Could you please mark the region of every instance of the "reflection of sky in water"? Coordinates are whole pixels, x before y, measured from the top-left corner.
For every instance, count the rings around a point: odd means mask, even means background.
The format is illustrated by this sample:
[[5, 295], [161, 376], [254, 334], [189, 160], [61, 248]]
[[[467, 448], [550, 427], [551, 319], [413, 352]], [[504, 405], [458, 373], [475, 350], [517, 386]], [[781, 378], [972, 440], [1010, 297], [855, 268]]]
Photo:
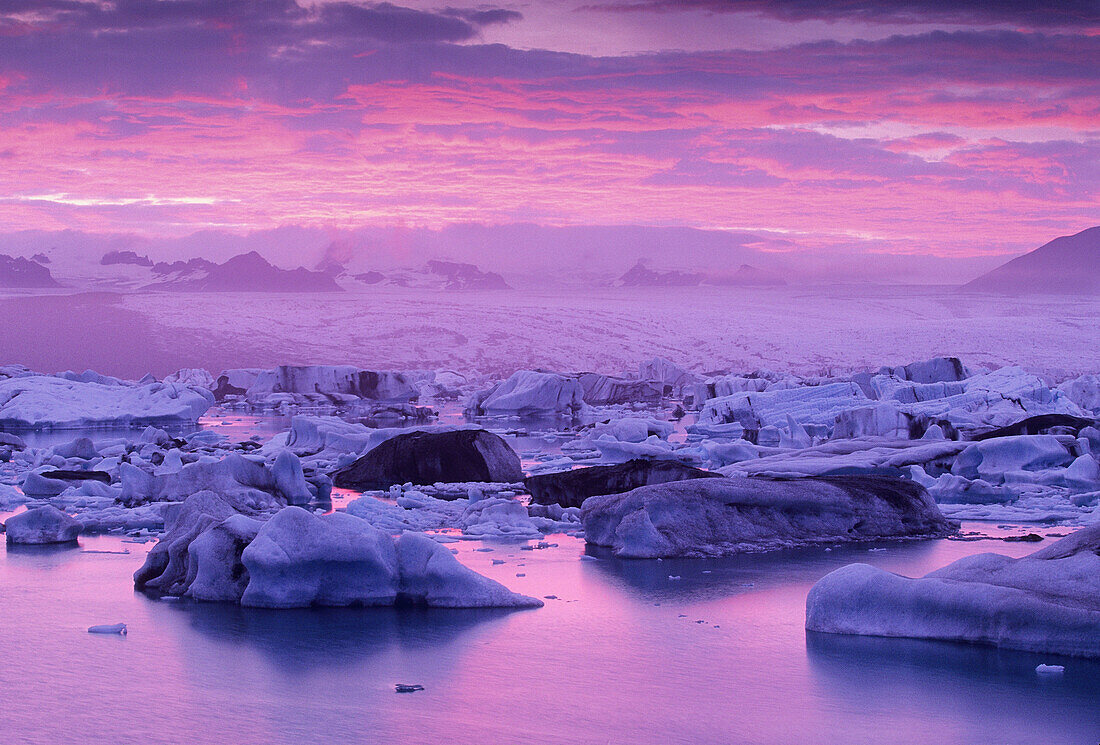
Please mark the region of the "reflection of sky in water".
[[[629, 561], [584, 556], [582, 541], [552, 536], [556, 547], [528, 552], [513, 544], [466, 542], [454, 544], [463, 562], [519, 591], [548, 599], [543, 609], [516, 612], [397, 609], [251, 610], [228, 606], [153, 601], [133, 592], [130, 577], [150, 547], [101, 536], [81, 539], [87, 550], [130, 550], [131, 554], [81, 553], [79, 548], [0, 553], [0, 623], [9, 640], [0, 674], [0, 727], [30, 742], [55, 742], [63, 732], [85, 742], [166, 743], [188, 738], [210, 743], [250, 742], [655, 743], [849, 743], [1012, 742], [1077, 743], [1095, 741], [1100, 690], [1100, 664], [957, 645], [809, 635], [802, 629], [805, 593], [816, 578], [847, 562], [864, 561], [907, 574], [921, 574], [967, 553], [991, 550], [1022, 556], [1033, 545], [946, 541], [892, 545], [879, 553], [860, 548], [817, 549], [715, 560]], [[89, 636], [86, 626], [119, 620], [131, 625], [126, 638]], [[1056, 661], [1068, 667], [1063, 679], [1039, 680], [1032, 671], [1037, 663]], [[423, 693], [397, 695], [394, 683], [424, 684]]]
[[[1097, 740], [1100, 664], [958, 645], [807, 634], [803, 629], [805, 595], [812, 583], [834, 568], [859, 560], [914, 577], [968, 554], [990, 550], [1016, 556], [1034, 551], [1034, 544], [948, 541], [882, 544], [872, 553], [867, 546], [801, 550], [714, 560], [624, 561], [568, 537], [554, 536], [549, 549], [525, 551], [516, 544], [464, 541], [450, 545], [464, 563], [520, 592], [546, 598], [546, 608], [521, 612], [396, 609], [250, 610], [232, 606], [155, 602], [133, 592], [131, 576], [151, 547], [105, 536], [81, 538], [82, 549], [126, 553], [83, 553], [81, 549], [10, 549], [0, 554], [0, 624], [8, 640], [0, 669], [0, 729], [22, 742], [175, 743], [185, 739], [217, 744], [265, 742], [634, 743], [1083, 743]], [[289, 426], [289, 418], [214, 412], [201, 423], [236, 440], [269, 438]], [[490, 421], [522, 454], [560, 453], [560, 441], [530, 422]], [[88, 625], [126, 621], [132, 632], [125, 638], [88, 635]], [[1039, 661], [1066, 664], [1065, 677], [1041, 681], [1033, 671]], [[29, 433], [37, 446], [70, 440], [80, 432]], [[1022, 530], [970, 524], [985, 535], [1019, 534]], [[398, 696], [394, 683], [421, 683], [425, 692]], [[95, 441], [123, 436], [117, 431], [88, 432]], [[443, 422], [459, 423], [461, 411], [444, 410]]]

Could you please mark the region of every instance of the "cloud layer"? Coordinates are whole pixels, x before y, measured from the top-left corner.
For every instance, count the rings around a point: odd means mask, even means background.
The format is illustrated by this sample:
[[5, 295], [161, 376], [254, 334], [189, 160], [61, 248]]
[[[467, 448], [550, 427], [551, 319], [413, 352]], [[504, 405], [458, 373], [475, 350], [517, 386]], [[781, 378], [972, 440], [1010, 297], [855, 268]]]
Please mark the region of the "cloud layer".
[[809, 246], [859, 240], [875, 251], [965, 255], [1018, 251], [1100, 221], [1100, 46], [1094, 2], [1065, 3], [1052, 10], [1021, 3], [976, 3], [644, 2], [578, 6], [573, 15], [590, 24], [613, 10], [633, 9], [647, 23], [660, 24], [663, 15], [648, 11], [765, 14], [795, 28], [812, 19], [907, 25], [902, 33], [868, 40], [828, 38], [747, 49], [596, 56], [486, 43], [486, 35], [536, 22], [537, 15], [502, 7], [428, 9], [383, 3], [201, 0], [86, 2], [79, 0], [0, 0], [0, 216], [12, 228], [128, 231], [174, 236], [210, 227], [244, 231], [290, 225], [339, 227], [531, 222], [552, 225], [637, 223], [790, 233]]

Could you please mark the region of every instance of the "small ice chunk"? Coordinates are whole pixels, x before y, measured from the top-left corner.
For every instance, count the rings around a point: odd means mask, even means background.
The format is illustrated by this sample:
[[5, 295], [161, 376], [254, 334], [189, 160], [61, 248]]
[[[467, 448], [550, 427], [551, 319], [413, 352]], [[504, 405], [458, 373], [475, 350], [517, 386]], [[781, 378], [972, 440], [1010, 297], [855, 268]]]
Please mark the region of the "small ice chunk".
[[1059, 675], [1063, 674], [1065, 669], [1064, 666], [1058, 665], [1039, 664], [1035, 669], [1036, 673], [1041, 676], [1048, 675]]
[[117, 624], [94, 625], [88, 628], [88, 633], [97, 634], [112, 634], [127, 635], [127, 627], [125, 623], [115, 623]]

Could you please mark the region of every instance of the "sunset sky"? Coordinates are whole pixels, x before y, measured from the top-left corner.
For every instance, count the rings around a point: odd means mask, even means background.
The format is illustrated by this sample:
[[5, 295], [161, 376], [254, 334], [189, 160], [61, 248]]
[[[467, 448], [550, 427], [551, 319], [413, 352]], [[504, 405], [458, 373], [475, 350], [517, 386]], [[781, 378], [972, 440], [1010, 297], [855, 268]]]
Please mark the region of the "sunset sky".
[[0, 0], [0, 224], [3, 232], [36, 229], [179, 236], [205, 229], [245, 232], [283, 226], [342, 228], [393, 226], [440, 228], [454, 223], [684, 226], [785, 236], [807, 250], [854, 244], [876, 251], [957, 256], [1017, 252], [1100, 222], [1100, 6], [1093, 0], [1051, 3], [926, 0], [778, 0], [532, 0], [496, 5], [462, 5], [462, 0], [406, 0], [400, 3], [191, 0]]

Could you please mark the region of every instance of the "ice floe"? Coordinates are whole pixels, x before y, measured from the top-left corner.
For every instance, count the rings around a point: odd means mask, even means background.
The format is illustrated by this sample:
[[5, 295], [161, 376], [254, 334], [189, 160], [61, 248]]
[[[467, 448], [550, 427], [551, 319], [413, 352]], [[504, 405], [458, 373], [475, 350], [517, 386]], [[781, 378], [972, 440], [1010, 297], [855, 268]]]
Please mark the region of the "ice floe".
[[0, 428], [52, 429], [194, 422], [214, 404], [214, 397], [208, 390], [193, 386], [170, 383], [128, 384], [80, 381], [45, 374], [4, 379], [0, 377]]
[[241, 517], [228, 503], [209, 493], [195, 495], [173, 512], [167, 532], [134, 577], [137, 589], [266, 608], [286, 608], [316, 606], [366, 606], [411, 603], [437, 607], [540, 607], [543, 602], [516, 593], [462, 565], [447, 549], [423, 534], [408, 533], [395, 537], [350, 514], [340, 512], [319, 516], [299, 507], [286, 507], [262, 522]]
[[646, 486], [621, 494], [589, 497], [581, 507], [586, 542], [611, 548], [616, 555], [626, 558], [651, 558], [681, 556], [715, 556], [812, 544], [903, 538], [943, 537], [958, 527], [945, 518], [922, 487], [903, 479], [875, 476], [849, 476], [824, 479], [775, 480], [756, 478], [708, 478]]
[[807, 599], [806, 629], [819, 632], [971, 642], [1028, 651], [1100, 658], [1100, 524], [1079, 530], [1052, 545], [1020, 559], [990, 553], [968, 556], [921, 578], [910, 579], [864, 564], [853, 564], [832, 572], [814, 585]]

